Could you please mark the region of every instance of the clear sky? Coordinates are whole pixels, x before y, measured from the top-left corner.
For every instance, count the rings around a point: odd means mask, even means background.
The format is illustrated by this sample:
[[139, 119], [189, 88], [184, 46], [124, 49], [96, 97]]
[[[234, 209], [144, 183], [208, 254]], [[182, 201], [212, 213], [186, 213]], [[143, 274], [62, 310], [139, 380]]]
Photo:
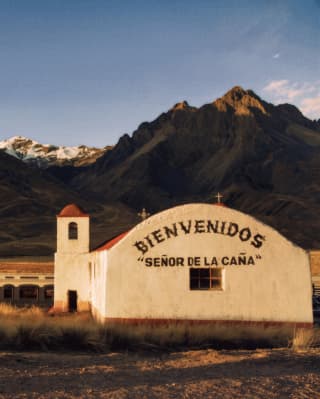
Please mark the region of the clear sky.
[[185, 100], [196, 107], [213, 101], [235, 85], [253, 90], [264, 99], [275, 103], [288, 102], [296, 105], [311, 119], [320, 119], [320, 0], [137, 0], [0, 0], [0, 140], [16, 135], [23, 135], [45, 143], [68, 145], [84, 144], [98, 146], [115, 144], [122, 134], [133, 132], [141, 122], [152, 120], [178, 102]]

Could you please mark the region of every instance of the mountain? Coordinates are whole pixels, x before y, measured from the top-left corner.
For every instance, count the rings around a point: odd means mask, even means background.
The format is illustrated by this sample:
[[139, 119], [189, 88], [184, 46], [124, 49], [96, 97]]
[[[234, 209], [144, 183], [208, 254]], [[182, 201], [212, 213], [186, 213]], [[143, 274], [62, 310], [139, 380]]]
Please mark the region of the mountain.
[[76, 166], [87, 165], [94, 162], [112, 147], [108, 146], [101, 149], [93, 147], [88, 147], [83, 145], [76, 147], [56, 146], [48, 144], [41, 144], [31, 139], [21, 136], [15, 136], [0, 142], [0, 149], [4, 150], [4, 152], [17, 158], [28, 164], [37, 166], [41, 168], [46, 168], [50, 166], [67, 166], [65, 165]]
[[295, 242], [306, 247], [320, 247], [319, 201], [320, 193], [320, 123], [306, 119], [297, 108], [288, 104], [275, 106], [262, 100], [253, 91], [235, 87], [222, 97], [199, 108], [191, 107], [187, 102], [179, 103], [153, 121], [142, 123], [131, 137], [127, 135], [122, 136], [116, 146], [101, 157], [93, 164], [83, 168], [75, 175], [70, 174], [66, 181], [75, 191], [87, 193], [88, 198], [100, 202], [119, 201], [136, 210], [145, 207], [153, 213], [177, 204], [189, 202], [213, 202], [217, 191], [223, 192], [226, 205], [248, 213], [273, 226]]
[[[0, 152], [0, 256], [20, 256], [25, 255], [32, 256], [51, 255], [55, 252], [56, 240], [56, 216], [66, 204], [75, 202], [95, 216], [92, 228], [93, 239], [92, 247], [105, 240], [105, 234], [114, 234], [114, 226], [112, 222], [112, 232], [109, 232], [110, 227], [104, 225], [105, 218], [113, 222], [117, 218], [119, 231], [127, 229], [133, 224], [137, 222], [137, 215], [121, 203], [98, 204], [94, 201], [87, 201], [65, 184], [48, 174], [46, 170], [30, 166], [22, 161], [3, 152]], [[119, 214], [125, 219], [122, 223], [119, 219]]]
[[2, 227], [0, 234], [0, 254], [26, 254], [53, 253], [55, 246], [55, 215], [67, 202], [75, 202], [84, 207], [92, 217], [92, 234], [93, 246], [135, 225], [139, 219], [137, 214], [144, 206], [151, 213], [179, 204], [190, 202], [215, 202], [215, 196], [218, 191], [222, 192], [226, 205], [252, 215], [274, 227], [294, 242], [306, 248], [320, 248], [320, 122], [308, 120], [296, 107], [289, 104], [275, 105], [266, 102], [250, 90], [235, 87], [220, 98], [198, 108], [189, 105], [186, 101], [176, 104], [153, 121], [142, 123], [131, 135], [123, 135], [114, 147], [107, 150], [91, 164], [79, 166], [75, 163], [64, 166], [52, 166], [42, 169], [25, 164], [20, 160], [0, 152], [0, 212]]

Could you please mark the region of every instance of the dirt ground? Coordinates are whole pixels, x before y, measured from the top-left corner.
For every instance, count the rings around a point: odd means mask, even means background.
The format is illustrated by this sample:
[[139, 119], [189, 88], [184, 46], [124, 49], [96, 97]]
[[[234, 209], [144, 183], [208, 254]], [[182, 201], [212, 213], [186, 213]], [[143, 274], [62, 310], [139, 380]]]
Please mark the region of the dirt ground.
[[0, 398], [113, 398], [117, 399], [128, 398], [191, 398], [239, 398], [243, 399], [272, 398], [304, 398], [309, 399], [320, 398], [320, 349], [312, 349], [296, 352], [289, 349], [257, 350], [228, 350], [218, 351], [210, 349], [193, 351], [168, 353], [111, 353], [107, 354], [43, 353], [24, 353], [4, 352], [0, 353]]

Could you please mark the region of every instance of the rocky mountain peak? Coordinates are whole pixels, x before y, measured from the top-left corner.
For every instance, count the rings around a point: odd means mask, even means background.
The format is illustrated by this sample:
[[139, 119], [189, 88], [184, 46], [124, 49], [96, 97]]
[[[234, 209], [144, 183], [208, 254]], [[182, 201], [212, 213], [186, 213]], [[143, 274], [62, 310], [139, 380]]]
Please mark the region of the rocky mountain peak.
[[245, 96], [249, 93], [240, 86], [235, 86], [227, 92], [223, 97], [223, 98], [227, 99], [231, 99], [234, 101], [239, 101]]
[[[319, 122], [307, 120], [294, 106], [287, 104], [275, 106], [262, 100], [253, 92], [236, 86], [215, 102], [194, 109], [186, 102], [179, 103], [171, 110], [164, 112], [151, 122], [143, 122], [131, 135], [125, 134], [113, 148], [94, 162], [86, 167], [78, 169], [76, 162], [88, 159], [82, 154], [91, 152], [88, 147], [58, 147], [40, 144], [23, 137], [15, 137], [1, 143], [0, 160], [0, 216], [5, 229], [0, 230], [0, 252], [11, 255], [19, 250], [22, 255], [38, 253], [42, 249], [44, 255], [55, 250], [55, 238], [54, 213], [68, 203], [75, 202], [87, 209], [94, 218], [92, 236], [96, 244], [131, 228], [138, 222], [137, 214], [144, 206], [151, 214], [179, 204], [191, 202], [211, 202], [217, 192], [222, 191], [226, 205], [250, 214], [274, 227], [296, 243], [307, 248], [320, 248], [319, 200], [320, 196], [320, 145]], [[52, 167], [42, 170], [24, 164], [16, 158], [38, 162], [66, 162], [64, 167]], [[13, 218], [20, 221], [17, 225], [12, 223]], [[11, 153], [16, 157], [6, 155], [4, 151]]]
[[251, 90], [245, 90], [239, 86], [235, 86], [230, 90], [222, 97], [216, 100], [213, 104], [221, 111], [226, 111], [229, 106], [235, 110], [236, 114], [243, 115], [249, 115], [252, 113], [252, 109], [257, 109], [263, 113], [263, 114], [267, 114], [264, 102]]
[[171, 109], [171, 111], [186, 110], [195, 110], [196, 108], [197, 107], [190, 106], [188, 102], [186, 101], [181, 101], [183, 102], [176, 103]]

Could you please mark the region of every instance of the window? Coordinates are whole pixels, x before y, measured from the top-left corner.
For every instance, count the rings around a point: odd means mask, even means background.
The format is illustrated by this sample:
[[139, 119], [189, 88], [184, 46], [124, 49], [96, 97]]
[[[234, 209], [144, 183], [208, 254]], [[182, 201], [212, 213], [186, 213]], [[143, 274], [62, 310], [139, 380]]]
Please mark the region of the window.
[[52, 286], [45, 286], [44, 289], [44, 298], [47, 299], [53, 299], [54, 293], [54, 287]]
[[5, 286], [4, 287], [3, 292], [4, 296], [4, 299], [8, 299], [12, 300], [13, 298], [14, 291], [14, 287], [9, 285]]
[[77, 240], [78, 238], [78, 227], [77, 223], [73, 222], [72, 222], [70, 223], [69, 224], [69, 239], [72, 240]]
[[23, 299], [38, 299], [38, 287], [36, 286], [22, 286], [19, 291], [20, 293], [20, 298]]
[[222, 290], [222, 268], [190, 268], [190, 290]]

